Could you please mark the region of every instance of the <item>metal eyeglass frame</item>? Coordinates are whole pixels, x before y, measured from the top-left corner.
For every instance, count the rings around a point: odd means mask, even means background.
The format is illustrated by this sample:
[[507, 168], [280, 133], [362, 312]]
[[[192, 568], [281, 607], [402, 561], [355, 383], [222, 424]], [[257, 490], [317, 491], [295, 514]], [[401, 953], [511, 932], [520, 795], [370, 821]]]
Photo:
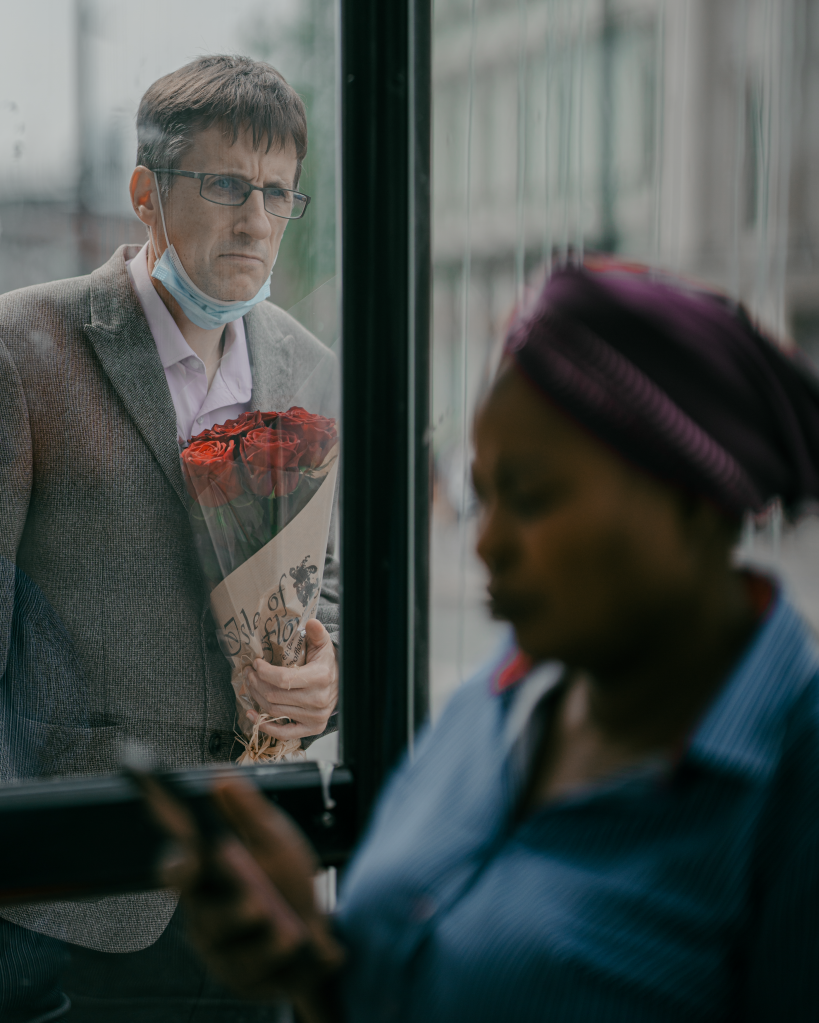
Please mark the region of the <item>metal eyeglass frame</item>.
[[[263, 197], [268, 188], [275, 188], [279, 191], [286, 192], [305, 200], [303, 208], [297, 217], [285, 217], [279, 214], [273, 213], [264, 206], [266, 212], [281, 219], [295, 220], [303, 218], [311, 200], [310, 196], [292, 189], [288, 189], [280, 186], [269, 186], [265, 187], [255, 186], [234, 175], [205, 172], [194, 172], [182, 170], [165, 168], [154, 168], [153, 173], [161, 173], [197, 179], [200, 183], [200, 196], [206, 200], [215, 204], [231, 207], [241, 207], [247, 200], [253, 190], [263, 191]], [[240, 182], [250, 190], [241, 203], [221, 203], [202, 194], [203, 181], [209, 177], [224, 177]]]

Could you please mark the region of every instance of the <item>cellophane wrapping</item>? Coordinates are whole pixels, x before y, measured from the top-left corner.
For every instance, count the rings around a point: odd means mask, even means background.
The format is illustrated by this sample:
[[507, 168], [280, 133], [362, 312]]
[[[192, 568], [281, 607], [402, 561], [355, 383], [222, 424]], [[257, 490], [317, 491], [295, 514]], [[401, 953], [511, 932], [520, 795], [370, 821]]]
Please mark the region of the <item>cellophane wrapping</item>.
[[[276, 761], [299, 753], [300, 739], [277, 740], [259, 729], [267, 721], [273, 721], [254, 700], [246, 685], [244, 670], [260, 657], [275, 665], [294, 666], [305, 663], [305, 624], [317, 612], [335, 493], [338, 456], [336, 421], [293, 407], [285, 412], [251, 412], [201, 433], [182, 445], [180, 460], [192, 500], [189, 513], [199, 561], [210, 591], [210, 604], [219, 643], [232, 668], [231, 681], [236, 695], [244, 749], [240, 762]], [[246, 710], [257, 713], [255, 725], [251, 727]]]

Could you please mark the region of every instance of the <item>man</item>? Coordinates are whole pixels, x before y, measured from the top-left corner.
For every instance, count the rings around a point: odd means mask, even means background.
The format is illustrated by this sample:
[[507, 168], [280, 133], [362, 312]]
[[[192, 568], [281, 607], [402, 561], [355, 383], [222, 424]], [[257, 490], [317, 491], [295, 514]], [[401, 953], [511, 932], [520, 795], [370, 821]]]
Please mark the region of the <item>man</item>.
[[[291, 317], [263, 299], [288, 219], [300, 217], [310, 199], [296, 190], [308, 140], [302, 100], [272, 67], [242, 57], [203, 57], [153, 83], [139, 104], [137, 165], [131, 180], [132, 207], [149, 231], [145, 247], [122, 246], [103, 267], [86, 277], [28, 288], [0, 297], [0, 552], [28, 574], [65, 624], [88, 682], [88, 729], [60, 728], [61, 744], [82, 750], [84, 771], [115, 771], [126, 741], [137, 740], [165, 767], [214, 763], [232, 756], [236, 715], [229, 665], [220, 651], [191, 535], [177, 441], [248, 410], [286, 409], [296, 400], [313, 412], [327, 409], [335, 381], [334, 357]], [[6, 918], [100, 953], [133, 953], [162, 996], [157, 963], [170, 961], [159, 939], [174, 912], [174, 897], [160, 892], [83, 904], [66, 903], [4, 911]], [[330, 549], [317, 621], [307, 627], [307, 664], [294, 670], [257, 664], [252, 680], [263, 710], [288, 722], [266, 727], [281, 739], [322, 734], [337, 702], [338, 572]], [[104, 1001], [112, 994], [89, 983], [87, 1001], [119, 1019], [142, 1019], [132, 997], [125, 1008]], [[75, 946], [74, 959], [90, 977], [108, 967], [89, 963]], [[72, 694], [55, 699], [52, 722], [58, 724]], [[96, 1016], [76, 1003], [71, 1020]], [[128, 976], [128, 955], [116, 957], [123, 977]]]

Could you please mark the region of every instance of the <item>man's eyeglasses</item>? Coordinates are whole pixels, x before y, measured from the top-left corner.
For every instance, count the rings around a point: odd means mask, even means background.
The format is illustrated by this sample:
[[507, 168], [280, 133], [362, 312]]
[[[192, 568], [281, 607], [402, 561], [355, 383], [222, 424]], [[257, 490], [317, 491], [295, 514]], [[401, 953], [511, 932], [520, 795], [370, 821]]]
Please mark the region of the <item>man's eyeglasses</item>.
[[171, 169], [156, 168], [153, 172], [187, 177], [200, 180], [200, 195], [205, 199], [216, 204], [230, 206], [242, 206], [255, 189], [263, 193], [264, 208], [269, 214], [286, 219], [299, 219], [303, 216], [311, 199], [308, 195], [292, 190], [276, 186], [261, 187], [253, 185], [241, 179], [227, 175]]

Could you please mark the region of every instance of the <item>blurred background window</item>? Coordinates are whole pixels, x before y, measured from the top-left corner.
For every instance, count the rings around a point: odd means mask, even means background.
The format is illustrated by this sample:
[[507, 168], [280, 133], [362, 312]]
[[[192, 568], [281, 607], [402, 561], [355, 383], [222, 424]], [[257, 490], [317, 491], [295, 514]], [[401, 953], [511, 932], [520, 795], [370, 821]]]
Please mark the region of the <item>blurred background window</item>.
[[[470, 426], [476, 402], [493, 371], [506, 324], [516, 302], [539, 268], [595, 249], [608, 251], [707, 281], [738, 298], [781, 340], [819, 363], [819, 60], [819, 2], [806, 0], [435, 0], [433, 51], [433, 434], [435, 477], [431, 567], [431, 703], [435, 716], [449, 694], [495, 647], [506, 630], [488, 617], [482, 598], [482, 570], [474, 555], [475, 507], [469, 484]], [[775, 512], [743, 554], [782, 566], [807, 616], [819, 624], [819, 532], [812, 520], [781, 537]]]

